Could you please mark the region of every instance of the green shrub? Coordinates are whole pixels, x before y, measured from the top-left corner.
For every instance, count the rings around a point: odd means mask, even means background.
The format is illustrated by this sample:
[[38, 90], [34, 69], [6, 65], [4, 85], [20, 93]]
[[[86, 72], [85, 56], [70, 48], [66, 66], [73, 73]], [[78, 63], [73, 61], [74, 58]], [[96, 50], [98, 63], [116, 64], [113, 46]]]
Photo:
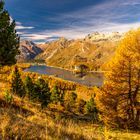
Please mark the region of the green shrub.
[[64, 102], [64, 106], [67, 111], [73, 112], [75, 110], [76, 104], [77, 94], [73, 92], [69, 93], [69, 91], [65, 96]]
[[82, 113], [83, 115], [84, 111], [84, 110], [86, 103], [87, 102], [82, 99], [78, 99], [76, 105], [77, 111], [78, 113]]
[[51, 94], [51, 101], [54, 103], [58, 103], [60, 100], [60, 92], [57, 86], [56, 86], [52, 89]]
[[6, 103], [11, 104], [13, 100], [13, 96], [12, 95], [9, 91], [10, 90], [6, 90], [5, 93], [4, 98], [6, 102]]
[[98, 116], [98, 114], [96, 113], [98, 113], [94, 99], [95, 98], [91, 98], [86, 104], [85, 106], [85, 110], [87, 114], [91, 114], [92, 115], [94, 120], [97, 120]]
[[35, 90], [33, 81], [32, 80], [29, 76], [26, 76], [24, 83], [25, 87], [26, 94], [29, 99], [32, 100], [34, 97]]

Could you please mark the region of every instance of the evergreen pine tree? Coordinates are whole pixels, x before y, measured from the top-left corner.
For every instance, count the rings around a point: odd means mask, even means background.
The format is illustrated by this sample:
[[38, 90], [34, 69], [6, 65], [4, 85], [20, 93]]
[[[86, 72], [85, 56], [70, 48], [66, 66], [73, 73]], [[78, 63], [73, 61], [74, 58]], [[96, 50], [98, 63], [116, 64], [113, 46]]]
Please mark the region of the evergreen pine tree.
[[34, 89], [34, 84], [32, 80], [28, 75], [25, 79], [24, 83], [25, 87], [26, 94], [31, 101], [34, 97], [35, 90]]
[[73, 112], [75, 110], [76, 104], [77, 94], [73, 92], [69, 93], [68, 92], [65, 96], [64, 106], [67, 111]]
[[16, 33], [15, 26], [15, 21], [11, 21], [10, 15], [9, 15], [8, 11], [4, 10], [4, 1], [2, 0], [0, 0], [0, 64], [1, 66], [6, 65], [11, 65], [16, 63], [16, 59], [15, 57], [19, 52], [18, 47], [19, 49], [19, 38]]
[[40, 78], [36, 81], [35, 88], [35, 96], [37, 100], [41, 103], [41, 106], [42, 108], [47, 106], [50, 102], [51, 92], [50, 94], [50, 89], [47, 82], [44, 82], [46, 81], [41, 78]]
[[11, 89], [12, 93], [17, 95], [21, 97], [24, 97], [25, 95], [25, 90], [23, 82], [20, 76], [20, 73], [17, 66], [16, 65], [12, 73], [11, 78]]
[[84, 112], [84, 108], [86, 104], [86, 103], [87, 102], [82, 99], [77, 99], [76, 107], [78, 112], [79, 113], [83, 114]]
[[94, 99], [95, 98], [91, 98], [86, 104], [85, 106], [85, 110], [87, 114], [91, 114], [92, 115], [94, 120], [97, 120], [98, 118], [98, 113]]
[[52, 89], [51, 96], [51, 101], [55, 103], [58, 103], [60, 100], [60, 94], [57, 86], [56, 86]]

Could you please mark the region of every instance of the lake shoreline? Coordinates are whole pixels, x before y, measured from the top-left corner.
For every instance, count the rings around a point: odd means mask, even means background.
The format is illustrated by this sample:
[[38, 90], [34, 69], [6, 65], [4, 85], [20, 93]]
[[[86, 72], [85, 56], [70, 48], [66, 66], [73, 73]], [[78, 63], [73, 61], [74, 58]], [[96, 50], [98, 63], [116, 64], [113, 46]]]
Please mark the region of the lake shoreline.
[[49, 76], [53, 76], [65, 80], [78, 83], [82, 85], [89, 86], [89, 87], [94, 86], [101, 87], [103, 85], [104, 77], [102, 72], [100, 73], [99, 71], [98, 73], [94, 72], [89, 73], [82, 77], [76, 76], [73, 71], [71, 71], [64, 69], [56, 67], [43, 65], [31, 65], [30, 67], [24, 70], [24, 72], [33, 72], [41, 74], [45, 74]]
[[[46, 66], [54, 68], [56, 68], [68, 71], [73, 72], [74, 72], [74, 70], [60, 67], [56, 66], [48, 65], [44, 63], [43, 64], [35, 63], [26, 63], [31, 65], [29, 66]], [[87, 73], [105, 73], [109, 71], [107, 71], [87, 71]]]

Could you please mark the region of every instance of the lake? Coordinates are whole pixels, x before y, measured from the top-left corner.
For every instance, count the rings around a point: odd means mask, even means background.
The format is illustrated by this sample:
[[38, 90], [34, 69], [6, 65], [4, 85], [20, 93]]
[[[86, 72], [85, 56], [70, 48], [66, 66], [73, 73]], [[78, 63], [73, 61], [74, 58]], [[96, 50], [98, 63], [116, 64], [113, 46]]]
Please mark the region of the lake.
[[45, 74], [51, 76], [52, 76], [52, 75], [62, 79], [74, 82], [76, 82], [83, 85], [90, 86], [98, 86], [98, 87], [102, 86], [104, 78], [103, 74], [104, 76], [104, 74], [100, 72], [94, 72], [90, 73], [85, 76], [81, 78], [76, 76], [73, 72], [59, 68], [52, 67], [46, 66], [42, 65], [44, 66], [34, 65], [36, 66], [32, 66], [24, 70], [24, 72], [35, 72], [41, 74]]

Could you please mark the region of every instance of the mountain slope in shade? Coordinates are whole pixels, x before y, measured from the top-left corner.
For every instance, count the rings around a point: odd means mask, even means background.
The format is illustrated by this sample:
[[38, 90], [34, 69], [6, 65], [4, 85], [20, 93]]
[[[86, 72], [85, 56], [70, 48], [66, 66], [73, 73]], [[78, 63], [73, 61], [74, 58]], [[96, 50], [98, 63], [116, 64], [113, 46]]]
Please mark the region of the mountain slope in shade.
[[43, 53], [39, 54], [36, 58], [37, 59], [44, 59], [48, 65], [60, 67], [70, 69], [74, 69], [76, 65], [77, 66], [83, 64], [87, 66], [88, 66], [89, 70], [97, 70], [101, 67], [108, 61], [109, 61], [112, 56], [113, 56], [116, 49], [118, 43], [122, 36], [121, 34], [117, 33], [107, 34], [107, 35], [99, 33], [94, 33], [90, 35], [89, 35], [83, 39], [75, 40], [68, 40], [64, 38], [60, 38], [59, 40], [44, 44], [42, 47], [46, 48]]
[[21, 41], [20, 44], [20, 49], [19, 47], [20, 51], [20, 55], [17, 56], [18, 63], [19, 62], [25, 62], [33, 59], [39, 54], [43, 52], [43, 50], [36, 44], [31, 41], [23, 40], [25, 41]]

